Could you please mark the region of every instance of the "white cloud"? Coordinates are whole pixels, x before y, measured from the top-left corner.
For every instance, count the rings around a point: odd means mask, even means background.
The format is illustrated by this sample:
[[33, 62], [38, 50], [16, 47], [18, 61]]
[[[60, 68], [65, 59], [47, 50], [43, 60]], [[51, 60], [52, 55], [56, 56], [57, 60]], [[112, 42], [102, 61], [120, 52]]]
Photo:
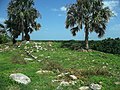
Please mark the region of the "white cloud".
[[64, 6], [60, 7], [59, 9], [55, 8], [52, 8], [51, 11], [58, 12], [56, 11], [60, 11], [64, 12], [68, 9]]
[[104, 7], [109, 7], [115, 15], [116, 17], [117, 15], [117, 11], [116, 13], [115, 9], [119, 4], [119, 0], [111, 0], [107, 1], [102, 2], [104, 3]]
[[112, 14], [113, 12], [115, 16], [118, 16], [118, 13], [116, 11], [112, 11]]
[[66, 11], [68, 9], [64, 6], [63, 6], [59, 9], [62, 11]]
[[68, 9], [64, 6], [60, 7], [59, 9], [55, 8], [51, 9], [51, 11], [56, 12], [57, 12], [59, 17], [64, 16], [65, 12], [65, 11]]
[[105, 1], [103, 2], [105, 7], [107, 6], [108, 7], [112, 10], [117, 6], [119, 5], [119, 0], [108, 0], [110, 1]]

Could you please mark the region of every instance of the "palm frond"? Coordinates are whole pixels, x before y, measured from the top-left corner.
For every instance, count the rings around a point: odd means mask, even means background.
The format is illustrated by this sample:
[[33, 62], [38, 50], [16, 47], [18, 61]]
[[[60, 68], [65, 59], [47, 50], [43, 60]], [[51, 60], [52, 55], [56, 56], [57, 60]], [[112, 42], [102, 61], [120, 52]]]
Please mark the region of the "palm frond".
[[76, 34], [79, 30], [78, 26], [77, 26], [71, 29], [71, 31], [72, 35], [75, 36], [76, 36]]

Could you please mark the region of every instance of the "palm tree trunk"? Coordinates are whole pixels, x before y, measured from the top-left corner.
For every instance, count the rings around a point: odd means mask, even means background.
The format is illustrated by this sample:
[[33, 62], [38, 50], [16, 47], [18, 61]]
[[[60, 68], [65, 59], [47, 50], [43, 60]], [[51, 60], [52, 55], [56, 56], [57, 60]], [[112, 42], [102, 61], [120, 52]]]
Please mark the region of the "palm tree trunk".
[[22, 41], [24, 41], [24, 32], [22, 30]]
[[23, 23], [24, 23], [22, 19], [22, 25], [21, 24], [22, 30], [22, 41], [24, 41], [24, 24]]
[[85, 34], [85, 49], [87, 49], [88, 51], [89, 47], [88, 40], [89, 36], [88, 38], [89, 33], [87, 28], [86, 27]]

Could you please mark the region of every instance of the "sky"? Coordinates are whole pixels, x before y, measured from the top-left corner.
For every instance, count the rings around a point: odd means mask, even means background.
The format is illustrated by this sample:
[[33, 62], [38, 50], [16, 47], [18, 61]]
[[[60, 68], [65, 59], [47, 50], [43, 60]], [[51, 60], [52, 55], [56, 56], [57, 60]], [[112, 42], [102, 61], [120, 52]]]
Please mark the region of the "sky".
[[[71, 4], [75, 3], [77, 1], [75, 0], [35, 0], [35, 8], [41, 13], [42, 17], [37, 19], [38, 23], [40, 23], [42, 27], [40, 27], [42, 28], [38, 31], [33, 32], [30, 36], [31, 36], [31, 40], [84, 40], [84, 30], [81, 30], [81, 31], [77, 33], [77, 35], [73, 37], [70, 31], [70, 29], [65, 29], [66, 11], [66, 10], [65, 6]], [[99, 40], [111, 37], [111, 38], [115, 38], [119, 37], [120, 39], [120, 0], [104, 0], [104, 5], [109, 7], [115, 14], [115, 16], [111, 18], [108, 24], [107, 23], [107, 27], [105, 35], [100, 39], [98, 38], [96, 33], [90, 33], [89, 38], [91, 40]], [[3, 23], [6, 18], [7, 20], [7, 10], [8, 4], [10, 0], [0, 0], [0, 23]], [[21, 38], [20, 36], [19, 39]]]

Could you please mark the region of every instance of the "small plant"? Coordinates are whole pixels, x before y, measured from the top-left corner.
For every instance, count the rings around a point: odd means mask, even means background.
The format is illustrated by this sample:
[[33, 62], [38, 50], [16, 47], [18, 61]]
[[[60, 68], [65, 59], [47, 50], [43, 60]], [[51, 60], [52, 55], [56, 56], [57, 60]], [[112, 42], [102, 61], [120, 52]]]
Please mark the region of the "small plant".
[[13, 55], [11, 59], [12, 63], [17, 64], [27, 64], [27, 62], [17, 53]]
[[43, 66], [42, 67], [43, 70], [47, 70], [55, 72], [59, 72], [64, 70], [63, 69], [62, 67], [58, 62], [45, 60], [45, 61], [42, 62]]
[[108, 75], [106, 76], [110, 75], [110, 73], [107, 68], [99, 68], [95, 67], [97, 68], [85, 69], [87, 70], [81, 70], [82, 77], [83, 76], [96, 75], [106, 75], [104, 76]]

